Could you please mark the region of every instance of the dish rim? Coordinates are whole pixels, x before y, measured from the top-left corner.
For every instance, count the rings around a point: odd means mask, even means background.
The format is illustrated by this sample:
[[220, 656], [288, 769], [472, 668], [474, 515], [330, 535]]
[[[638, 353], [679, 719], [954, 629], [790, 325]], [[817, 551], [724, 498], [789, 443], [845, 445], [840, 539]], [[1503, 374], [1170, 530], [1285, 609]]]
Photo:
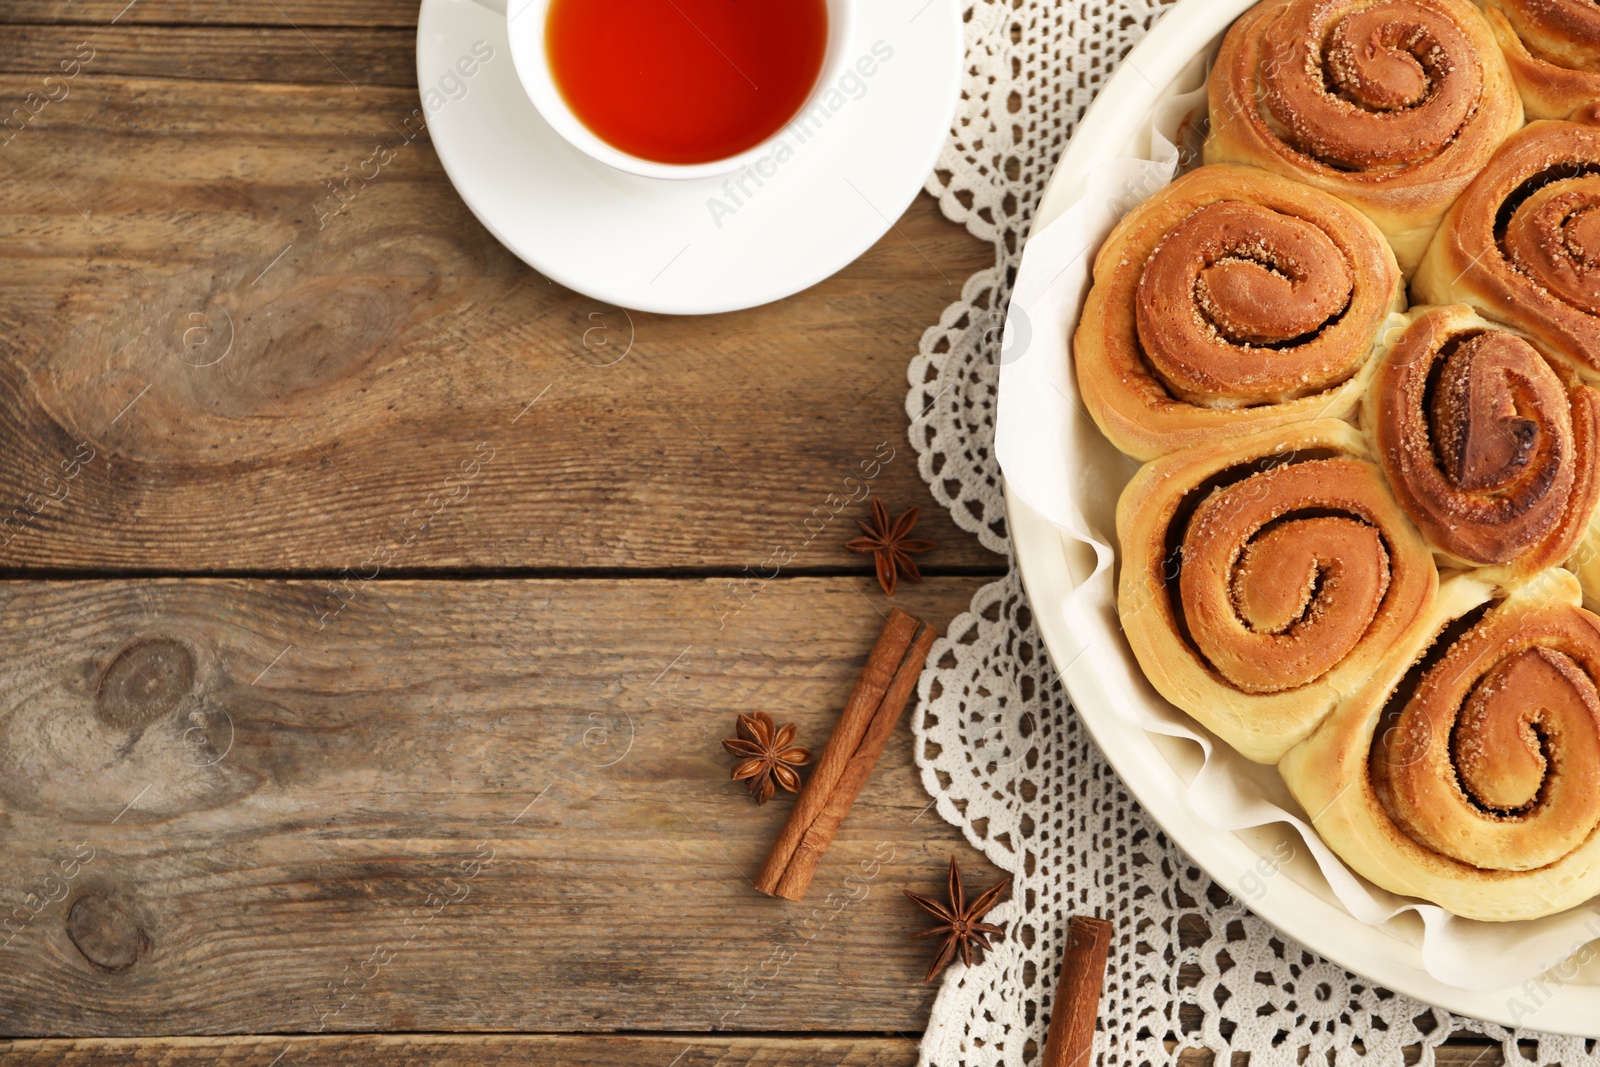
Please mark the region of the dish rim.
[[[1288, 868], [1268, 880], [1253, 900], [1243, 881], [1271, 851], [1251, 845], [1245, 836], [1289, 838], [1282, 824], [1243, 832], [1218, 830], [1202, 822], [1188, 807], [1184, 777], [1150, 734], [1117, 712], [1068, 631], [1062, 613], [1049, 610], [1082, 582], [1087, 573], [1073, 573], [1072, 557], [1089, 551], [1002, 485], [1007, 519], [1019, 574], [1044, 644], [1076, 711], [1119, 778], [1148, 814], [1197, 865], [1253, 913], [1312, 952], [1380, 986], [1453, 1013], [1510, 1027], [1536, 1022], [1538, 1031], [1584, 1038], [1600, 1038], [1600, 986], [1577, 979], [1544, 983], [1552, 992], [1523, 1023], [1512, 1020], [1512, 999], [1525, 990], [1479, 991], [1445, 984], [1425, 971], [1421, 947], [1382, 927], [1365, 924], [1333, 900], [1325, 881], [1322, 894], [1299, 882]], [[1090, 104], [1059, 159], [1035, 210], [1034, 232], [1050, 224], [1081, 196], [1091, 170], [1126, 153], [1130, 130], [1147, 130], [1154, 105], [1215, 43], [1235, 19], [1259, 0], [1181, 0], [1132, 48]]]

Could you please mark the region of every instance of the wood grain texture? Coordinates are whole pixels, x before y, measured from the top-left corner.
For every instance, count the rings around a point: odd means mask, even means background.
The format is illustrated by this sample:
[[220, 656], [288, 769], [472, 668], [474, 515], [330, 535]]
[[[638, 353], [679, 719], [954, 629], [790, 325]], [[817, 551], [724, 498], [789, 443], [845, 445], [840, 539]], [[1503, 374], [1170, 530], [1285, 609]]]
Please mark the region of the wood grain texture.
[[0, 1042], [0, 1057], [20, 1067], [82, 1067], [111, 1064], [144, 1067], [266, 1067], [281, 1053], [280, 1067], [346, 1067], [422, 1063], [435, 1067], [515, 1067], [524, 1063], [545, 1067], [785, 1067], [911, 1067], [916, 1061], [916, 1041], [908, 1037], [811, 1038], [801, 1036], [723, 1037], [705, 1038], [538, 1035], [447, 1036], [443, 1035], [203, 1038], [121, 1040]]
[[[932, 570], [998, 571], [998, 564], [929, 501], [905, 441], [904, 366], [922, 331], [992, 257], [922, 200], [852, 269], [779, 306], [705, 320], [626, 315], [552, 286], [497, 246], [458, 201], [414, 119], [413, 0], [8, 0], [0, 15], [0, 270], [0, 568], [88, 572], [351, 571], [335, 581], [11, 581], [0, 584], [0, 835], [0, 1034], [227, 1033], [250, 1037], [0, 1041], [4, 1063], [293, 1064], [910, 1065], [933, 992], [900, 886], [935, 893], [952, 850], [978, 882], [995, 876], [925, 804], [904, 731], [892, 743], [804, 907], [764, 899], [746, 885], [792, 800], [750, 807], [717, 744], [737, 710], [762, 707], [820, 740], [878, 625], [867, 563], [838, 551], [854, 513], [829, 501], [885, 441], [896, 450], [871, 486], [895, 507], [922, 503]], [[714, 1028], [897, 1031], [896, 1037], [351, 1034], [333, 1031]], [[515, 568], [592, 574], [729, 572], [736, 580], [379, 582], [396, 574]], [[935, 578], [896, 601], [935, 622], [964, 609], [975, 581]], [[1499, 1049], [1463, 1041], [1437, 1051], [1444, 1067], [1497, 1067]], [[383, 144], [395, 158], [343, 199], [331, 192]], [[225, 360], [210, 364], [229, 321], [245, 324]], [[1210, 1054], [1184, 1051], [1182, 1067], [1209, 1067]]]
[[62, 74], [60, 59], [74, 55], [81, 44], [92, 57], [82, 68], [89, 77], [121, 76], [213, 81], [246, 81], [355, 86], [416, 86], [416, 29], [353, 29], [290, 25], [280, 18], [272, 26], [239, 28], [119, 25], [110, 26], [10, 24], [0, 36], [0, 74]]
[[163, 24], [168, 25], [254, 25], [273, 27], [289, 24], [299, 26], [415, 28], [420, 0], [131, 0], [10, 0], [0, 7], [0, 23], [71, 23], [93, 25]]
[[[750, 884], [793, 801], [787, 795], [758, 808], [728, 776], [733, 760], [720, 749], [737, 712], [758, 709], [799, 725], [800, 743], [822, 743], [883, 620], [866, 578], [772, 581], [736, 616], [719, 618], [720, 588], [704, 580], [375, 582], [333, 597], [316, 583], [196, 579], [78, 583], [11, 582], [0, 588], [0, 833], [7, 845], [0, 891], [0, 1029], [13, 1036], [443, 1030], [810, 1030], [919, 1033], [935, 990], [921, 981], [930, 946], [909, 939], [922, 922], [898, 891], [935, 892], [955, 852], [976, 885], [997, 877], [936, 814], [916, 778], [908, 729], [898, 730], [800, 906], [762, 896]], [[905, 609], [941, 626], [968, 604], [976, 579], [935, 579], [896, 598]]]
[[[786, 1035], [751, 1037], [694, 1037], [566, 1035], [344, 1035], [324, 1037], [167, 1038], [124, 1040], [23, 1040], [0, 1044], [0, 1056], [22, 1067], [87, 1067], [110, 1064], [144, 1067], [272, 1067], [275, 1056], [283, 1067], [356, 1067], [425, 1062], [435, 1067], [497, 1067], [527, 1063], [548, 1067], [841, 1067], [908, 1067], [916, 1063], [916, 1042], [908, 1037], [821, 1038]], [[1506, 1061], [1500, 1047], [1462, 1040], [1435, 1049], [1436, 1067], [1503, 1067]], [[1184, 1049], [1176, 1056], [1177, 1067], [1214, 1067], [1217, 1058], [1208, 1051]]]
[[[14, 520], [0, 535], [0, 567], [181, 572], [332, 572], [382, 559], [385, 572], [439, 568], [753, 568], [870, 571], [870, 561], [839, 547], [855, 531], [862, 464], [886, 457], [870, 487], [896, 509], [929, 501], [906, 437], [905, 367], [921, 336], [990, 254], [921, 197], [883, 240], [843, 273], [777, 305], [708, 318], [630, 315], [555, 286], [520, 263], [480, 227], [451, 188], [427, 139], [403, 125], [419, 105], [414, 90], [100, 79], [83, 74], [0, 150], [0, 266], [10, 279], [0, 299], [0, 510]], [[931, 504], [918, 530], [942, 546], [920, 560], [928, 569], [1003, 567]], [[331, 190], [382, 148], [394, 157], [340, 201]], [[34, 78], [0, 77], [0, 98], [23, 99]], [[63, 486], [63, 465], [81, 447], [95, 456]], [[493, 454], [463, 489], [462, 464]]]

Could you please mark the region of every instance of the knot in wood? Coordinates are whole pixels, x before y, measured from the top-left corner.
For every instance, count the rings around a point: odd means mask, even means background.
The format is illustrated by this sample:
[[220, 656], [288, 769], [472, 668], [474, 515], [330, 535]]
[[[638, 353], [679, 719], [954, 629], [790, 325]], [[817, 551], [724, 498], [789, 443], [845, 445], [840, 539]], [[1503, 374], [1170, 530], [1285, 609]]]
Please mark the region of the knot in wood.
[[112, 973], [126, 970], [148, 951], [150, 944], [149, 938], [131, 913], [122, 903], [99, 893], [89, 893], [76, 900], [70, 909], [66, 921], [66, 932], [77, 949], [95, 967]]
[[196, 674], [193, 654], [180, 642], [172, 638], [154, 637], [139, 640], [120, 651], [102, 674], [96, 694], [96, 716], [104, 722], [115, 727], [133, 729], [145, 726], [172, 713], [191, 693]]

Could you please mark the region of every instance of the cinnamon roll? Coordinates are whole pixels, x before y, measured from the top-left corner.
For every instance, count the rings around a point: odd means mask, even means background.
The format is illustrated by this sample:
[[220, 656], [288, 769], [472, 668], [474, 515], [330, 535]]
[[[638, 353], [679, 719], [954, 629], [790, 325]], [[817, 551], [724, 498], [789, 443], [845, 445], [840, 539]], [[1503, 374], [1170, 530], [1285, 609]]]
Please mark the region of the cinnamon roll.
[[1428, 547], [1397, 505], [1360, 435], [1344, 421], [1319, 420], [1162, 457], [1139, 470], [1118, 501], [1117, 522], [1122, 555], [1118, 610], [1132, 650], [1157, 690], [1244, 755], [1269, 764], [1310, 733], [1336, 702], [1379, 668], [1398, 641], [1418, 625], [1437, 588], [1437, 573]]
[[1126, 216], [1107, 239], [1094, 262], [1094, 281], [1072, 343], [1078, 383], [1087, 408], [1106, 436], [1122, 451], [1142, 460], [1232, 434], [1353, 412], [1362, 394], [1374, 340], [1387, 315], [1403, 306], [1400, 272], [1381, 235], [1369, 221], [1333, 197], [1254, 167], [1204, 166], [1174, 182]]
[[1412, 283], [1419, 298], [1431, 303], [1464, 303], [1526, 332], [1546, 349], [1575, 361], [1591, 375], [1600, 374], [1600, 126], [1574, 122], [1539, 121], [1512, 137], [1449, 211]]
[[1563, 119], [1600, 97], [1600, 7], [1590, 0], [1478, 0], [1506, 57], [1529, 119]]
[[1512, 577], [1526, 576], [1569, 559], [1585, 535], [1600, 498], [1596, 450], [1600, 424], [1600, 392], [1578, 383], [1571, 369], [1546, 359], [1524, 338], [1478, 317], [1468, 306], [1414, 308], [1379, 357], [1362, 415], [1377, 457], [1402, 506], [1445, 563], [1460, 566], [1505, 566]]
[[1252, 163], [1336, 194], [1371, 217], [1388, 238], [1408, 275], [1421, 257], [1444, 212], [1503, 141], [1523, 123], [1522, 105], [1506, 62], [1483, 15], [1467, 0], [1265, 0], [1239, 18], [1226, 35], [1210, 79], [1210, 130], [1204, 152], [1206, 162]]
[[1467, 575], [1444, 585], [1425, 633], [1353, 699], [1342, 703], [1311, 738], [1288, 753], [1278, 768], [1325, 841], [1359, 873], [1388, 890], [1432, 901], [1462, 917], [1485, 920], [1529, 919], [1562, 911], [1600, 894], [1600, 617], [1580, 608], [1577, 580], [1566, 571], [1552, 570], [1509, 589], [1503, 601], [1492, 603], [1493, 588]]

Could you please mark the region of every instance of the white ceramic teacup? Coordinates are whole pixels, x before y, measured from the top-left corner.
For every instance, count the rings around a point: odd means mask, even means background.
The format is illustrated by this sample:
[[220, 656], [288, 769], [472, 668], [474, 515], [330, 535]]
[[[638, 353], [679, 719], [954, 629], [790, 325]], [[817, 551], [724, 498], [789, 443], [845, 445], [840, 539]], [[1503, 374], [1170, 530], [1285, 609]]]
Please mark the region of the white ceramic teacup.
[[[792, 121], [815, 104], [820, 93], [840, 79], [849, 60], [857, 0], [827, 0], [828, 32], [823, 61], [816, 81], [797, 114], [761, 143], [724, 159], [694, 164], [672, 164], [647, 160], [622, 151], [599, 138], [571, 111], [554, 82], [545, 45], [547, 14], [551, 0], [511, 0], [506, 4], [508, 36], [515, 69], [526, 92], [543, 119], [568, 142], [588, 156], [619, 170], [651, 178], [686, 179], [725, 174], [745, 168], [769, 153]], [[766, 4], [783, 0], [757, 0]]]

